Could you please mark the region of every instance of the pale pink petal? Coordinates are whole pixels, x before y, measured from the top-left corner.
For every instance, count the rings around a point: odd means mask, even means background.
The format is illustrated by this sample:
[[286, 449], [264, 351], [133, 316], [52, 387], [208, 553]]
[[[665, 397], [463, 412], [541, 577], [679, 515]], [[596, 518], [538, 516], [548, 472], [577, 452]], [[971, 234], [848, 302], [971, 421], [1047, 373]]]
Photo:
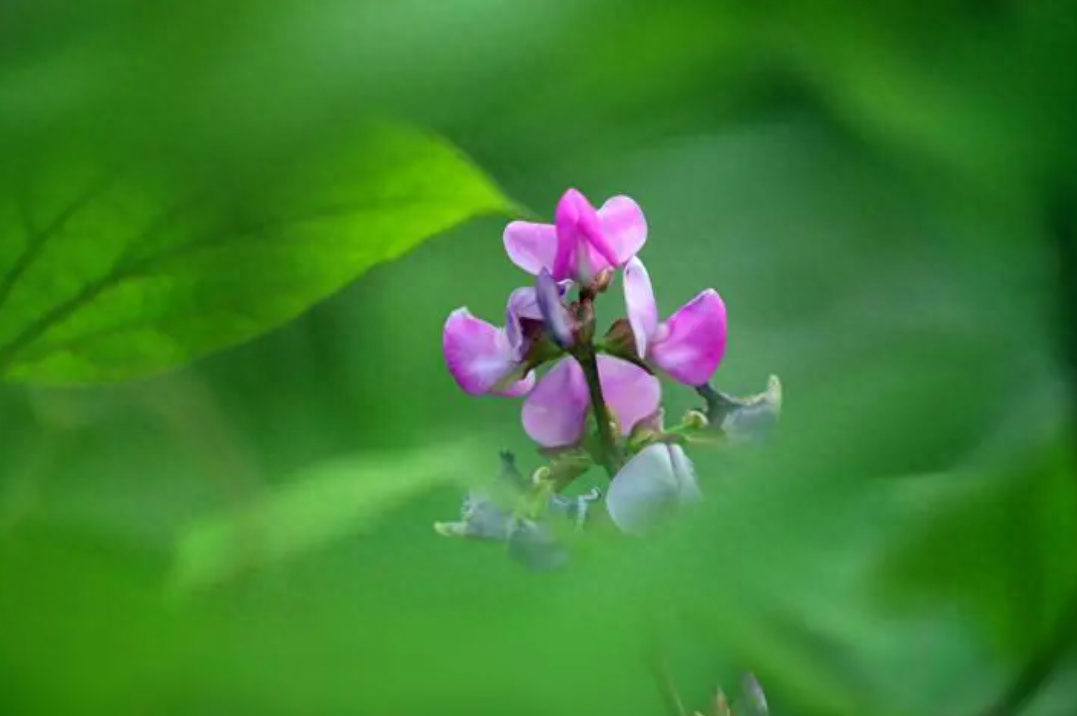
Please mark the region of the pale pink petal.
[[606, 403], [620, 425], [622, 433], [627, 435], [637, 422], [650, 416], [657, 411], [660, 401], [660, 385], [659, 380], [643, 369], [631, 363], [606, 355], [599, 355], [597, 359], [600, 382]]
[[531, 370], [524, 377], [510, 384], [504, 388], [494, 388], [489, 391], [499, 396], [510, 397], [521, 397], [526, 395], [532, 390], [536, 383], [536, 378], [535, 371]]
[[576, 274], [582, 284], [591, 281], [599, 272], [616, 265], [601, 254], [591, 242], [585, 242], [578, 247]]
[[646, 356], [647, 347], [658, 327], [658, 311], [652, 285], [647, 271], [642, 262], [634, 256], [625, 267], [623, 283], [627, 314], [635, 339], [637, 354], [642, 358]]
[[620, 266], [636, 255], [646, 242], [647, 226], [643, 211], [635, 201], [626, 196], [615, 196], [605, 202], [597, 213], [606, 239], [611, 249], [611, 263]]
[[445, 323], [443, 334], [443, 351], [448, 368], [457, 384], [467, 393], [477, 395], [489, 392], [499, 384], [516, 366], [513, 350], [504, 331], [471, 315], [465, 307], [452, 312]]
[[659, 331], [660, 337], [651, 343], [649, 358], [678, 381], [688, 385], [701, 385], [709, 381], [721, 361], [726, 347], [727, 321], [725, 305], [719, 295], [712, 289], [707, 289], [677, 311]]
[[542, 268], [552, 270], [558, 249], [557, 230], [553, 225], [520, 221], [513, 221], [506, 226], [503, 236], [504, 246], [509, 257], [519, 267], [536, 276]]
[[539, 444], [548, 447], [556, 447], [574, 444], [582, 437], [589, 405], [589, 396], [585, 378], [582, 370], [574, 359], [566, 358], [557, 363], [548, 373], [541, 378], [524, 403], [522, 414], [523, 427], [528, 435]]

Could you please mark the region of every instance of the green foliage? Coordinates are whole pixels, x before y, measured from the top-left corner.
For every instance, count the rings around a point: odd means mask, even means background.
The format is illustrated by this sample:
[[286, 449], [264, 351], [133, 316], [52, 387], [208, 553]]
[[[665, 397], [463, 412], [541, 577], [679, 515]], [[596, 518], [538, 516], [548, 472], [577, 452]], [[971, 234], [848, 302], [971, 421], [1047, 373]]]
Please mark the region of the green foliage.
[[290, 477], [288, 483], [265, 494], [243, 500], [238, 507], [222, 514], [204, 517], [186, 529], [179, 539], [172, 581], [175, 589], [186, 591], [212, 585], [372, 529], [377, 518], [424, 492], [445, 483], [454, 483], [463, 490], [468, 482], [459, 474], [473, 456], [480, 453], [478, 444], [457, 440], [449, 445], [434, 445], [397, 456], [364, 455], [360, 458], [342, 459], [311, 466]]
[[253, 337], [288, 320], [379, 263], [396, 258], [428, 238], [478, 214], [507, 210], [507, 202], [480, 172], [444, 141], [413, 131], [375, 125], [324, 152], [228, 170], [227, 179], [163, 176], [144, 163], [122, 168], [62, 153], [34, 163], [0, 205], [0, 374], [10, 380], [56, 384], [119, 380], [156, 372]]
[[[1077, 594], [1077, 563], [1060, 546], [1077, 541], [1077, 487], [1072, 478], [1077, 469], [1064, 438], [1053, 444], [1038, 445], [1039, 450], [1020, 456], [1015, 463], [971, 475], [958, 473], [921, 478], [914, 495], [930, 505], [931, 512], [923, 517], [923, 524], [896, 553], [882, 575], [883, 595], [914, 609], [943, 603], [978, 616], [999, 655], [1013, 655], [1016, 663], [1057, 637]], [[933, 493], [929, 502], [923, 492]]]
[[[729, 690], [743, 669], [759, 674], [775, 716], [980, 716], [1054, 640], [1062, 654], [1027, 716], [1072, 716], [1077, 677], [1063, 615], [1077, 588], [1073, 418], [1072, 312], [1062, 288], [1075, 283], [1057, 220], [1074, 225], [1077, 37], [1073, 2], [678, 3], [601, 0], [406, 2], [251, 0], [146, 4], [9, 2], [0, 12], [0, 307], [0, 702], [12, 714], [256, 714], [263, 716], [448, 713], [658, 716], [663, 704], [645, 663], [656, 632], [687, 708], [703, 708], [717, 681]], [[502, 545], [440, 538], [430, 525], [457, 516], [464, 481], [494, 473], [500, 447], [513, 448], [525, 473], [540, 463], [520, 432], [518, 400], [466, 398], [447, 377], [438, 339], [446, 314], [460, 305], [497, 322], [508, 291], [529, 281], [499, 251], [503, 220], [460, 222], [507, 206], [486, 175], [544, 215], [567, 185], [598, 199], [625, 192], [643, 205], [651, 231], [644, 255], [665, 316], [704, 285], [719, 289], [729, 309], [731, 337], [716, 386], [734, 395], [756, 392], [769, 373], [782, 376], [782, 423], [767, 445], [694, 454], [706, 500], [647, 541], [596, 530], [580, 536], [565, 572], [536, 576], [513, 564]], [[260, 333], [260, 337], [161, 377], [74, 389], [41, 384], [108, 381], [158, 371]], [[664, 385], [670, 422], [701, 403], [692, 391]], [[358, 126], [369, 116], [390, 116], [425, 133]], [[143, 263], [152, 270], [118, 283], [105, 278]], [[360, 271], [413, 248], [338, 292]], [[30, 262], [24, 241], [48, 233]], [[482, 175], [446, 142], [474, 156]]]

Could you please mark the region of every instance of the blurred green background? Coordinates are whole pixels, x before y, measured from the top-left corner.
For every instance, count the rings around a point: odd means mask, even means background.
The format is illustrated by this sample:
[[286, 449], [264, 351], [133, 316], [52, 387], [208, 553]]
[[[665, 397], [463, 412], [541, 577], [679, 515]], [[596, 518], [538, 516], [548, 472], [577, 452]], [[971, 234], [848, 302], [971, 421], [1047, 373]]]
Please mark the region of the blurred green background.
[[[597, 534], [577, 544], [570, 568], [554, 575], [528, 573], [499, 546], [438, 538], [431, 523], [456, 517], [464, 482], [496, 471], [498, 448], [512, 448], [528, 471], [541, 463], [520, 429], [516, 400], [466, 398], [446, 374], [439, 345], [442, 321], [458, 305], [497, 322], [508, 291], [526, 281], [500, 249], [505, 213], [450, 211], [412, 238], [429, 240], [371, 271], [281, 328], [164, 374], [98, 385], [58, 386], [13, 369], [0, 389], [0, 714], [28, 714], [663, 714], [662, 698], [647, 666], [656, 638], [688, 707], [702, 710], [717, 683], [733, 691], [740, 671], [756, 672], [777, 715], [1077, 714], [1077, 474], [1073, 434], [1077, 196], [1077, 5], [1055, 0], [952, 2], [645, 2], [594, 0], [261, 0], [164, 2], [9, 0], [0, 5], [0, 187], [6, 200], [116, 166], [135, 167], [130, 191], [169, 197], [179, 182], [222, 214], [267, 214], [282, 196], [318, 195], [319, 166], [332, 164], [378, 199], [386, 185], [373, 149], [353, 151], [355, 133], [372, 121], [414, 128], [457, 147], [515, 203], [548, 220], [563, 189], [575, 185], [596, 201], [625, 192], [643, 205], [651, 231], [644, 253], [664, 315], [708, 285], [722, 293], [730, 313], [729, 347], [716, 384], [737, 395], [760, 391], [769, 373], [781, 375], [786, 399], [780, 429], [764, 447], [694, 454], [707, 502], [647, 542]], [[220, 285], [253, 285], [252, 311], [288, 287], [257, 280], [262, 265], [219, 258]], [[109, 250], [122, 212], [68, 242], [88, 258]], [[351, 226], [359, 254], [418, 213]], [[697, 403], [690, 391], [668, 384], [666, 402], [674, 416]], [[0, 256], [16, 242], [11, 211], [0, 213]], [[451, 195], [455, 180], [419, 168], [421, 182]], [[327, 238], [318, 255], [328, 267], [338, 248]], [[0, 346], [13, 317], [0, 306]], [[616, 291], [602, 311], [618, 312]]]

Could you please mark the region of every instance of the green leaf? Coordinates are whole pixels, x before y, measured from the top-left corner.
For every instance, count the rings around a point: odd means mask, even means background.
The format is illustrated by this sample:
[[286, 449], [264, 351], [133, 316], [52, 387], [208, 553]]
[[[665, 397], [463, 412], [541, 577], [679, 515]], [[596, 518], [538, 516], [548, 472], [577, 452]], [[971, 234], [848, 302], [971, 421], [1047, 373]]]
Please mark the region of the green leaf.
[[[251, 570], [291, 558], [361, 531], [370, 529], [379, 517], [417, 495], [439, 484], [464, 482], [467, 467], [473, 460], [478, 448], [470, 441], [458, 441], [400, 455], [365, 455], [322, 463], [305, 469], [286, 484], [226, 511], [196, 521], [179, 536], [172, 576], [172, 586], [181, 593], [213, 585]], [[431, 528], [430, 539], [438, 539]]]
[[907, 502], [923, 523], [909, 522], [914, 530], [889, 554], [880, 576], [881, 592], [887, 602], [906, 608], [921, 608], [942, 603], [975, 615], [997, 653], [1021, 663], [1056, 635], [1065, 611], [1077, 592], [1077, 569], [1069, 547], [1077, 538], [1077, 484], [1072, 480], [1076, 463], [1066, 434], [1023, 456], [1021, 462], [988, 472], [931, 476], [907, 488]]
[[0, 378], [56, 384], [120, 380], [157, 372], [253, 337], [287, 321], [379, 263], [393, 259], [431, 237], [476, 215], [507, 210], [510, 204], [476, 167], [442, 140], [413, 131], [379, 126], [364, 128], [347, 141], [332, 140], [267, 157], [209, 160], [197, 157], [194, 166], [158, 161], [127, 162], [122, 170], [105, 169], [105, 162], [70, 157], [36, 162], [32, 170], [7, 173], [11, 191], [0, 191]]

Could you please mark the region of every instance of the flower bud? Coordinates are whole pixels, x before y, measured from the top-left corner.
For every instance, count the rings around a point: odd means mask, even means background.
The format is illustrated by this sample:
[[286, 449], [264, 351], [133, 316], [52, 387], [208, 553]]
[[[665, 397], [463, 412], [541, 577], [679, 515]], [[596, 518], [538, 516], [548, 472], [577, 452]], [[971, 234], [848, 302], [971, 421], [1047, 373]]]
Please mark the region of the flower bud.
[[609, 267], [598, 272], [589, 287], [590, 291], [595, 294], [604, 293], [609, 287], [616, 272], [615, 268]]
[[706, 415], [702, 412], [698, 410], [688, 410], [682, 422], [687, 427], [698, 429], [703, 429], [708, 427], [709, 421]]
[[532, 485], [539, 486], [550, 479], [551, 475], [551, 469], [546, 466], [541, 466], [532, 473], [531, 479]]
[[627, 319], [621, 318], [612, 324], [603, 341], [603, 348], [611, 354], [631, 360], [638, 360], [639, 356], [636, 347], [636, 342], [632, 327]]
[[536, 283], [536, 297], [539, 310], [542, 316], [545, 331], [554, 342], [564, 348], [571, 346], [574, 341], [572, 320], [567, 310], [561, 301], [561, 293], [557, 283], [549, 272], [543, 269], [538, 276]]

